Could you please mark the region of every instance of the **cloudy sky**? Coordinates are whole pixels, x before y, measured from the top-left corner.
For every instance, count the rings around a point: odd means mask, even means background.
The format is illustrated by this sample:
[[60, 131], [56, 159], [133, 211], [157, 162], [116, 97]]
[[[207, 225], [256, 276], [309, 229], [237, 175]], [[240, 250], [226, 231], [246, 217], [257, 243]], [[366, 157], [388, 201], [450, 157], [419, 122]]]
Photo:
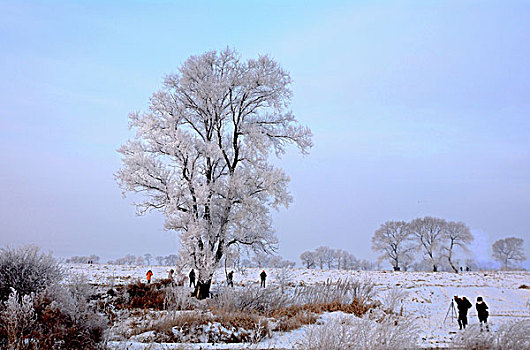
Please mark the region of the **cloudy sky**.
[[161, 87], [162, 76], [175, 71], [188, 56], [229, 46], [239, 51], [245, 59], [268, 53], [292, 74], [294, 98], [292, 108], [299, 121], [313, 129], [315, 146], [308, 157], [291, 152], [279, 162], [291, 177], [290, 189], [296, 200], [289, 209], [273, 214], [282, 256], [296, 261], [301, 252], [323, 245], [346, 249], [361, 258], [374, 259], [369, 239], [383, 221], [407, 220], [426, 215], [467, 222], [477, 237], [474, 250], [483, 256], [490, 254], [490, 245], [499, 238], [516, 236], [524, 238], [527, 256], [530, 250], [530, 1], [411, 1], [389, 2], [367, 1], [254, 1], [110, 2], [0, 1], [0, 244], [37, 244], [59, 256], [96, 254], [109, 259], [131, 253], [161, 255], [176, 253], [176, 233], [163, 231], [159, 214], [137, 217], [129, 199], [123, 199], [113, 176], [121, 162], [116, 149], [131, 136], [128, 126], [128, 112], [145, 109], [151, 94]]

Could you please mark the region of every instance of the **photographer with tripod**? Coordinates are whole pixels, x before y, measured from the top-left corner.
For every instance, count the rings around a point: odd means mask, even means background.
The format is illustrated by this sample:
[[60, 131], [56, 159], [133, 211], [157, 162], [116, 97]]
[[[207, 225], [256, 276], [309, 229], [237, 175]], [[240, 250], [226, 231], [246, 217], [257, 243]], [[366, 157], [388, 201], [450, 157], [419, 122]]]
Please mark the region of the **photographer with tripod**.
[[465, 297], [458, 298], [460, 297], [454, 295], [454, 299], [457, 305], [458, 313], [458, 322], [460, 329], [460, 330], [465, 329], [468, 323], [467, 318], [467, 314], [468, 310], [472, 307], [472, 305], [469, 300]]

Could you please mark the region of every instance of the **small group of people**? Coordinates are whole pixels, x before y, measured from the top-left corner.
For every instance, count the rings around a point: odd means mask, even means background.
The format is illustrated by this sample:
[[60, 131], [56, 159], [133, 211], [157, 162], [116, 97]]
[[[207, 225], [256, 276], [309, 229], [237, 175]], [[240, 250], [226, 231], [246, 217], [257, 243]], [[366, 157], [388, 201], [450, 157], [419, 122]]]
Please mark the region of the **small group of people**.
[[[465, 297], [454, 296], [454, 300], [457, 306], [458, 312], [458, 322], [460, 330], [465, 329], [468, 323], [467, 318], [467, 312], [472, 306], [471, 302]], [[486, 331], [489, 331], [487, 320], [488, 316], [489, 316], [488, 307], [481, 296], [478, 296], [475, 305], [480, 325], [480, 330], [483, 331], [483, 324], [485, 325]]]
[[[189, 276], [189, 287], [196, 288], [196, 275], [194, 269], [191, 269]], [[261, 288], [265, 288], [267, 274], [264, 269], [260, 274]], [[230, 271], [227, 275], [227, 286], [234, 287], [233, 281], [234, 271]], [[148, 270], [146, 274], [147, 283], [150, 285], [153, 274], [152, 270]], [[168, 279], [173, 281], [174, 277], [174, 270], [170, 269], [168, 273]]]
[[[147, 283], [150, 284], [151, 282], [152, 276], [154, 275], [152, 271], [152, 270], [149, 269], [146, 274]], [[174, 270], [172, 269], [170, 269], [168, 273], [168, 281], [169, 279], [172, 283], [174, 280]]]

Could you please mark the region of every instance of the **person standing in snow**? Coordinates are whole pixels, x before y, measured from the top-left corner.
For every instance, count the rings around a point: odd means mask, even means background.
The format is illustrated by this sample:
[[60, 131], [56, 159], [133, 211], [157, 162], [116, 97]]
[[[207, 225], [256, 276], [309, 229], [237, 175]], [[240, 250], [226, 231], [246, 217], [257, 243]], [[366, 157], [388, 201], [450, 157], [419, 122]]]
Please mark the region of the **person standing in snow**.
[[455, 296], [454, 299], [457, 305], [458, 313], [458, 322], [460, 329], [460, 330], [465, 329], [468, 323], [467, 319], [467, 315], [468, 309], [472, 307], [472, 305], [469, 300], [465, 297], [461, 297]]
[[264, 269], [260, 274], [261, 283], [261, 287], [265, 288], [265, 282], [267, 275]]
[[228, 273], [227, 278], [227, 285], [233, 287], [233, 271], [232, 271]]
[[150, 284], [152, 276], [153, 276], [153, 272], [150, 270], [148, 270], [146, 274], [147, 282], [149, 284]]
[[189, 274], [190, 286], [191, 288], [193, 284], [194, 289], [196, 287], [195, 278], [195, 273], [193, 269], [192, 269]]
[[488, 326], [487, 319], [489, 315], [488, 308], [487, 304], [484, 302], [482, 297], [478, 296], [477, 298], [476, 307], [478, 317], [480, 325], [480, 330], [483, 331], [483, 322], [485, 325], [486, 331], [490, 332], [489, 331], [489, 327]]

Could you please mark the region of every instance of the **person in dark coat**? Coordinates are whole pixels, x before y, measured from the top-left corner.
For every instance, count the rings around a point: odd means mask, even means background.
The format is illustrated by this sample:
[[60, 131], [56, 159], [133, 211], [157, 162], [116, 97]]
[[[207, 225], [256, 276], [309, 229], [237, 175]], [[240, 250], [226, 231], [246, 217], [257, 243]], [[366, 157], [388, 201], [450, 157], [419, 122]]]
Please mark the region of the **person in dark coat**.
[[480, 330], [483, 331], [483, 322], [485, 325], [486, 331], [490, 332], [489, 331], [489, 327], [488, 326], [487, 319], [489, 315], [488, 308], [487, 304], [483, 301], [483, 299], [481, 296], [477, 297], [476, 308], [479, 321], [480, 325]]
[[189, 278], [190, 284], [189, 286], [192, 287], [192, 284], [195, 289], [196, 285], [195, 278], [195, 273], [193, 269], [192, 269], [189, 274]]
[[265, 288], [265, 282], [267, 275], [264, 269], [260, 274], [261, 283], [261, 287]]
[[228, 273], [227, 278], [227, 285], [233, 287], [233, 271], [232, 271]]
[[465, 329], [468, 323], [467, 319], [467, 315], [468, 309], [472, 307], [472, 305], [469, 300], [465, 297], [461, 297], [455, 296], [454, 299], [457, 305], [458, 313], [458, 322], [460, 329]]

